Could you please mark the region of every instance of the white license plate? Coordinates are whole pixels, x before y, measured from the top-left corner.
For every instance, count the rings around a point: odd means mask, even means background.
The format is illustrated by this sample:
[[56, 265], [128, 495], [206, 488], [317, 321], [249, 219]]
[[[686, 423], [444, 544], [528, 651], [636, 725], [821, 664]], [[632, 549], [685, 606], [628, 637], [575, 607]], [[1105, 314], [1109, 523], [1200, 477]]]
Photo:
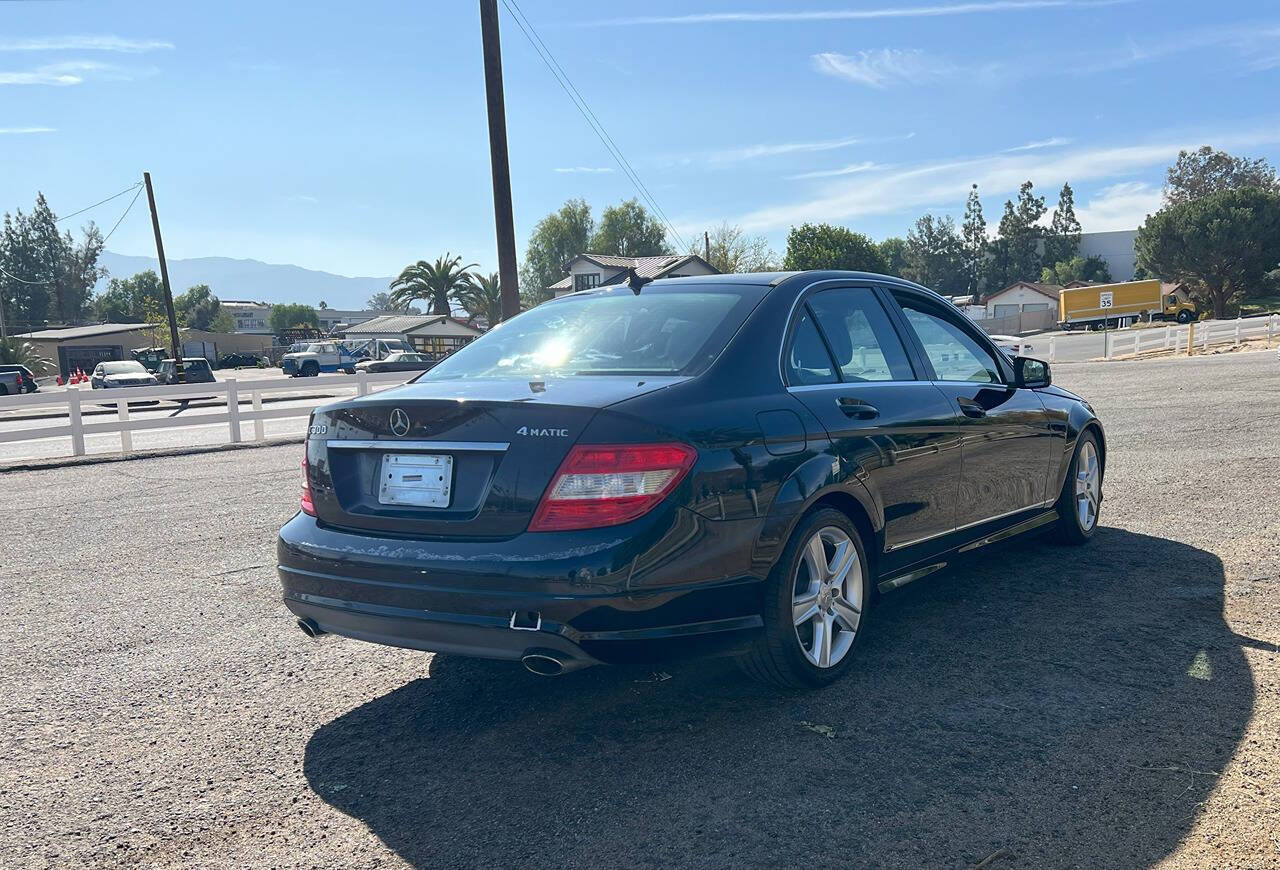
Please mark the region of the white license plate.
[[452, 482], [453, 457], [447, 455], [409, 454], [385, 454], [382, 459], [379, 492], [380, 504], [438, 508], [449, 507]]

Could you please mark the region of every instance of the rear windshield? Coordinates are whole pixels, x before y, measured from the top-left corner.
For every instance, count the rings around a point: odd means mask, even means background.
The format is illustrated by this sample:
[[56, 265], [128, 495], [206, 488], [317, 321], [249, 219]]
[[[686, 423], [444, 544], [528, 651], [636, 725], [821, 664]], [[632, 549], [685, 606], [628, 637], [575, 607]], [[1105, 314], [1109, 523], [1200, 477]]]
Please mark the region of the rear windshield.
[[717, 356], [768, 287], [719, 285], [696, 288], [687, 286], [675, 288], [645, 288], [638, 296], [625, 286], [544, 303], [495, 328], [442, 361], [418, 380], [430, 381], [466, 378], [596, 375], [694, 375]]

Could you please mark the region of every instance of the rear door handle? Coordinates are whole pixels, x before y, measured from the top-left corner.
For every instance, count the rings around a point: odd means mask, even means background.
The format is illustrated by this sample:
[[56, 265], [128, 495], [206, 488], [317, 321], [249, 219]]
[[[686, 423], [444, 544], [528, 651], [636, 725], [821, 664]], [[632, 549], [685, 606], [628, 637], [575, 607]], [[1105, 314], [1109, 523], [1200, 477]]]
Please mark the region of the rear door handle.
[[966, 416], [977, 419], [986, 417], [986, 410], [975, 400], [963, 397], [956, 399], [962, 413]]
[[850, 418], [862, 420], [870, 420], [879, 417], [879, 410], [863, 400], [849, 397], [839, 397], [836, 404], [844, 414]]

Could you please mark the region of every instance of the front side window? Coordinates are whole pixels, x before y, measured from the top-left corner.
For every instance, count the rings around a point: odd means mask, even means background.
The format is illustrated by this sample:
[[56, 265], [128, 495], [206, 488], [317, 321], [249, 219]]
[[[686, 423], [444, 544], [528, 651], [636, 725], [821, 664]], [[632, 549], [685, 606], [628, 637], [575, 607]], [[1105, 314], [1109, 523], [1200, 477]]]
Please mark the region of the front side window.
[[570, 295], [538, 306], [502, 323], [460, 349], [429, 371], [422, 380], [434, 381], [462, 378], [527, 378], [531, 376], [620, 375], [694, 375], [719, 354], [766, 290], [754, 285], [730, 286], [716, 285], [712, 288], [648, 289], [638, 295], [625, 286], [582, 296]]
[[912, 380], [913, 374], [906, 352], [885, 311], [869, 288], [842, 288], [819, 292], [809, 298], [809, 305], [840, 369], [842, 381], [849, 382]]
[[902, 309], [909, 324], [919, 339], [938, 379], [944, 381], [962, 381], [982, 383], [1003, 383], [998, 364], [988, 351], [956, 324], [909, 301], [902, 301]]

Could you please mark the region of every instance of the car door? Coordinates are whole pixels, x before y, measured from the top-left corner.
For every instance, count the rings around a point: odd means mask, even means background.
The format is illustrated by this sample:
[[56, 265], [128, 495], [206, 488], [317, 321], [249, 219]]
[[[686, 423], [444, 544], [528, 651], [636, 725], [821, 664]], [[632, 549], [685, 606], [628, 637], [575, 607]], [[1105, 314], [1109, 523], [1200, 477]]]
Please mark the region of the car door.
[[1053, 499], [1045, 490], [1054, 435], [1049, 414], [1035, 391], [1015, 388], [1011, 364], [965, 315], [944, 302], [910, 291], [896, 289], [893, 293], [912, 340], [931, 371], [933, 382], [948, 398], [960, 416], [962, 466], [960, 493], [956, 519], [958, 530], [1044, 506]]
[[868, 285], [821, 289], [806, 297], [794, 312], [784, 367], [789, 389], [822, 423], [833, 443], [844, 477], [860, 479], [883, 510], [886, 553], [945, 535], [954, 529], [956, 500], [960, 478], [959, 423], [950, 401], [927, 380], [919, 377], [886, 307], [887, 298]]

